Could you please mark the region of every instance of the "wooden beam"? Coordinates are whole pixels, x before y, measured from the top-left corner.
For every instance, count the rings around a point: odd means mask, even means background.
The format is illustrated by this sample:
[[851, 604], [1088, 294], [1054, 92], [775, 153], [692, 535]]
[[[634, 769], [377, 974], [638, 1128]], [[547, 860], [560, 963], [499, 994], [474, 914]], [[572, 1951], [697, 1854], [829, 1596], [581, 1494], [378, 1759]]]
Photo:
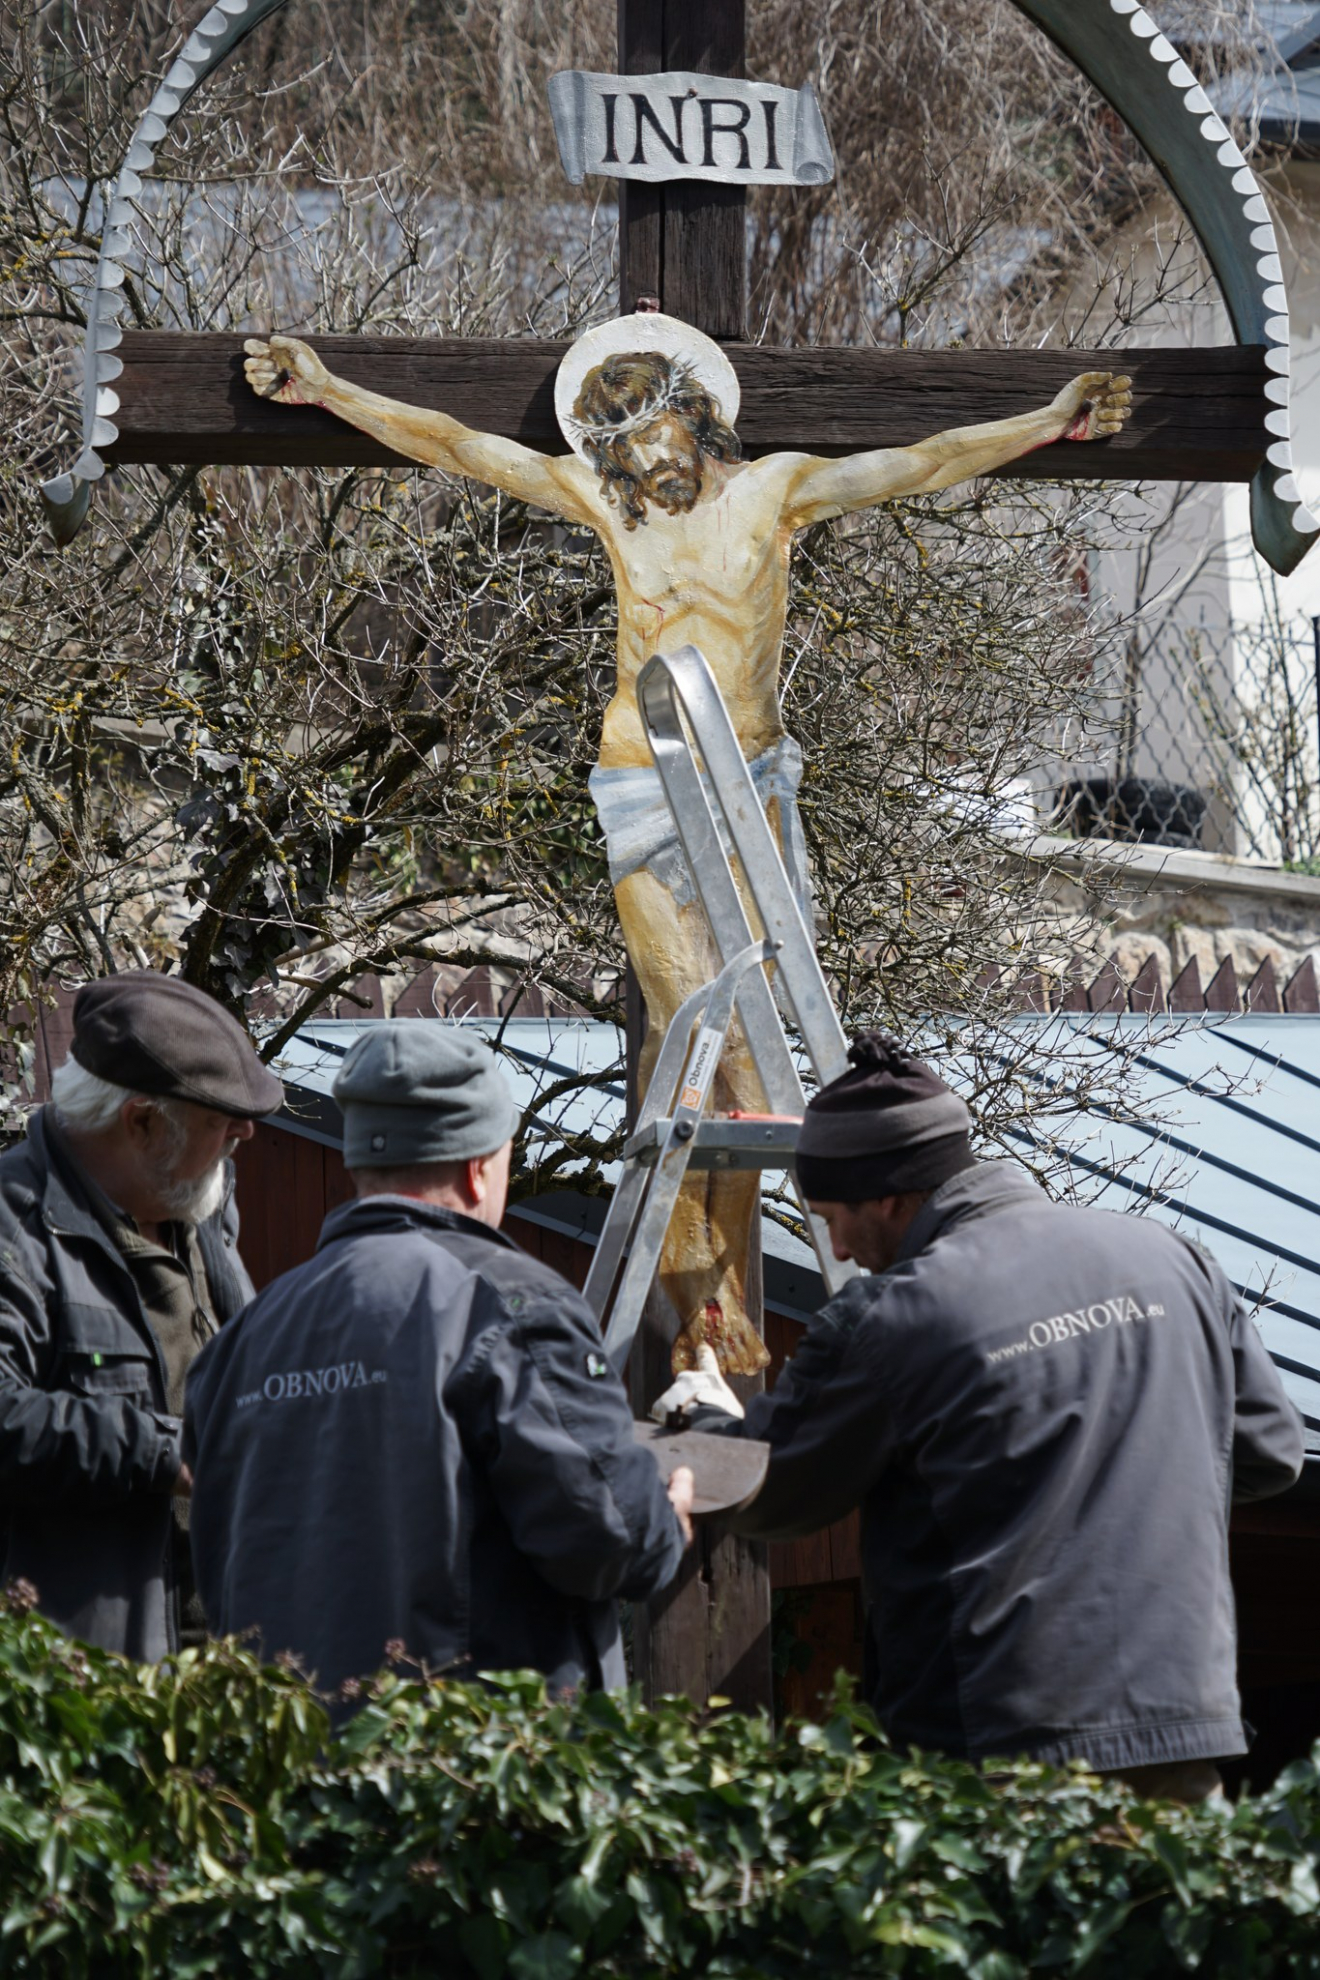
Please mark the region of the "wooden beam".
[[[779, 447], [830, 455], [913, 442], [949, 427], [1005, 417], [1044, 404], [1081, 369], [1125, 370], [1134, 379], [1134, 416], [1128, 428], [1113, 440], [1085, 445], [1059, 443], [1028, 456], [1008, 472], [1029, 479], [1249, 480], [1264, 456], [1267, 371], [1259, 348], [917, 352], [816, 347], [791, 349], [726, 344], [743, 388], [738, 430], [750, 457]], [[120, 348], [118, 442], [105, 453], [110, 465], [140, 462], [344, 467], [395, 463], [397, 457], [326, 413], [260, 401], [242, 375], [242, 338], [236, 335], [129, 332]], [[553, 377], [566, 344], [535, 340], [326, 337], [307, 339], [343, 376], [400, 400], [445, 411], [465, 424], [518, 439], [548, 452], [566, 451], [553, 414]]]
[[[660, 293], [663, 309], [722, 341], [746, 338], [746, 191], [743, 187], [688, 180], [663, 186], [663, 266]], [[746, 55], [745, 0], [725, 0], [717, 7], [708, 0], [664, 0], [664, 68], [735, 78], [744, 76]]]
[[[681, 1692], [701, 1701], [714, 1694], [729, 1698], [740, 1710], [773, 1712], [770, 1585], [765, 1547], [702, 1524], [675, 1582], [655, 1600], [634, 1610], [634, 1674], [648, 1700]], [[620, 183], [620, 310], [627, 314], [644, 295], [703, 332], [727, 342], [746, 338], [746, 196], [743, 188], [688, 181], [650, 185], [625, 180]], [[618, 0], [619, 72], [637, 74], [670, 69], [740, 78], [745, 72], [745, 0]], [[656, 1285], [646, 1301], [629, 1373], [635, 1410], [641, 1415], [671, 1379], [670, 1348], [679, 1317]], [[764, 1332], [759, 1217], [750, 1234], [745, 1292], [748, 1314]], [[642, 1039], [642, 1003], [630, 964], [628, 972], [628, 1066], [633, 1101]], [[562, 447], [562, 441], [548, 434], [540, 444]]]
[[[644, 294], [659, 298], [664, 309], [719, 339], [739, 339], [746, 335], [746, 193], [742, 187], [695, 181], [650, 184], [620, 180], [620, 309], [630, 311]], [[708, 0], [618, 0], [619, 73], [633, 75], [676, 69], [736, 78], [745, 74], [745, 6], [740, 2], [715, 6]]]
[[[621, 314], [635, 310], [640, 297], [661, 298], [664, 290], [664, 223], [666, 195], [671, 189], [667, 184], [624, 180], [619, 181], [619, 282]], [[617, 0], [618, 72], [625, 75], [661, 72], [665, 65], [664, 0]]]

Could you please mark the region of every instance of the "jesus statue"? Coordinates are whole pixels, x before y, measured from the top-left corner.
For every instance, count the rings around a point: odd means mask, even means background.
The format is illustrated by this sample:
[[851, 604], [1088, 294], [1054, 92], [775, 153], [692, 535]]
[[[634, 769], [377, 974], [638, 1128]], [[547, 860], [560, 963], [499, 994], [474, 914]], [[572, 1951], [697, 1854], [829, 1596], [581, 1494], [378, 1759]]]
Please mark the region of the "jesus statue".
[[[352, 385], [332, 374], [307, 344], [284, 336], [248, 341], [247, 377], [257, 393], [285, 404], [321, 406], [405, 457], [495, 487], [598, 535], [610, 560], [618, 599], [617, 677], [590, 786], [602, 824], [625, 942], [645, 999], [650, 1029], [640, 1071], [644, 1087], [670, 1019], [685, 996], [716, 973], [719, 963], [663, 800], [636, 701], [636, 676], [652, 654], [695, 645], [714, 674], [791, 876], [805, 901], [805, 862], [795, 803], [801, 758], [783, 728], [777, 690], [793, 535], [809, 525], [901, 497], [936, 492], [998, 468], [1059, 439], [1090, 441], [1116, 433], [1130, 414], [1130, 380], [1105, 373], [1082, 373], [1040, 411], [941, 433], [917, 444], [830, 459], [782, 451], [745, 463], [735, 431], [739, 387], [730, 360], [710, 338], [659, 312], [641, 312], [592, 328], [573, 345], [558, 370], [555, 407], [572, 453], [558, 458]], [[711, 1170], [686, 1179], [661, 1258], [660, 1284], [675, 1310], [674, 1368], [690, 1368], [703, 1341], [713, 1346], [724, 1373], [754, 1374], [768, 1359], [745, 1310], [744, 1276], [761, 1184], [756, 1172]], [[765, 1103], [749, 1049], [734, 1028], [713, 1096], [717, 1111], [760, 1111]]]

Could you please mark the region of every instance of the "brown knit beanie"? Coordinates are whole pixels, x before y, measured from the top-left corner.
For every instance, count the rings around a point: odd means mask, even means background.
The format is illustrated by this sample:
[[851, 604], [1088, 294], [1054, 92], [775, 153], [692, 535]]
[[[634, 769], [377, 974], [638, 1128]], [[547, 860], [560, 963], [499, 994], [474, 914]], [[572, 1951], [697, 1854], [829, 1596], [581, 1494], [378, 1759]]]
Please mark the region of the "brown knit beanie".
[[858, 1202], [886, 1196], [933, 1190], [975, 1162], [970, 1147], [971, 1118], [965, 1103], [924, 1063], [884, 1032], [870, 1031], [860, 1034], [849, 1048], [850, 1069], [821, 1089], [810, 1102], [797, 1139], [796, 1172], [805, 1197], [821, 1202]]

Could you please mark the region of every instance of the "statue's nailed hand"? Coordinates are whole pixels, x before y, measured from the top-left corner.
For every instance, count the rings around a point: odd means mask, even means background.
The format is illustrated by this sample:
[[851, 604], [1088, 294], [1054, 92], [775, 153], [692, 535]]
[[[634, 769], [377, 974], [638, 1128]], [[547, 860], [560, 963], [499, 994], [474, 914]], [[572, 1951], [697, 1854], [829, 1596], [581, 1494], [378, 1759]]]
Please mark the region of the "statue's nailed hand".
[[246, 357], [244, 367], [249, 384], [258, 395], [286, 405], [317, 404], [323, 399], [331, 377], [318, 356], [302, 340], [274, 335], [269, 340], [248, 339], [245, 343]]
[[1080, 441], [1105, 438], [1118, 433], [1132, 414], [1131, 377], [1095, 372], [1080, 374], [1056, 397], [1050, 410], [1060, 415], [1061, 438]]

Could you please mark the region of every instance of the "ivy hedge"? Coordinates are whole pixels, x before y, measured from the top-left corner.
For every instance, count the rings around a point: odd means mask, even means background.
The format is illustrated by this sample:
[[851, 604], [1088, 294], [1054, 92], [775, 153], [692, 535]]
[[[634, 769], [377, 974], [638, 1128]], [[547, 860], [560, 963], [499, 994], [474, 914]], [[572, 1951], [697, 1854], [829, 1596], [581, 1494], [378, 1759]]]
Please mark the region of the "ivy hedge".
[[1320, 1975], [1320, 1771], [1299, 1762], [1267, 1796], [1238, 1805], [1186, 1810], [1148, 1803], [1082, 1775], [1018, 1764], [990, 1781], [967, 1765], [896, 1754], [842, 1688], [829, 1722], [771, 1732], [766, 1723], [673, 1701], [650, 1711], [631, 1698], [547, 1702], [539, 1680], [515, 1674], [487, 1688], [384, 1677], [361, 1687], [361, 1710], [335, 1738], [322, 1706], [294, 1671], [265, 1668], [231, 1644], [186, 1653], [162, 1669], [135, 1667], [63, 1640], [31, 1612], [23, 1591], [9, 1591], [0, 1623], [0, 1974], [141, 1975], [472, 1976], [474, 1980], [576, 1980], [577, 1976], [971, 1975], [973, 1980], [1012, 1980], [1038, 1971], [1090, 1975]]

